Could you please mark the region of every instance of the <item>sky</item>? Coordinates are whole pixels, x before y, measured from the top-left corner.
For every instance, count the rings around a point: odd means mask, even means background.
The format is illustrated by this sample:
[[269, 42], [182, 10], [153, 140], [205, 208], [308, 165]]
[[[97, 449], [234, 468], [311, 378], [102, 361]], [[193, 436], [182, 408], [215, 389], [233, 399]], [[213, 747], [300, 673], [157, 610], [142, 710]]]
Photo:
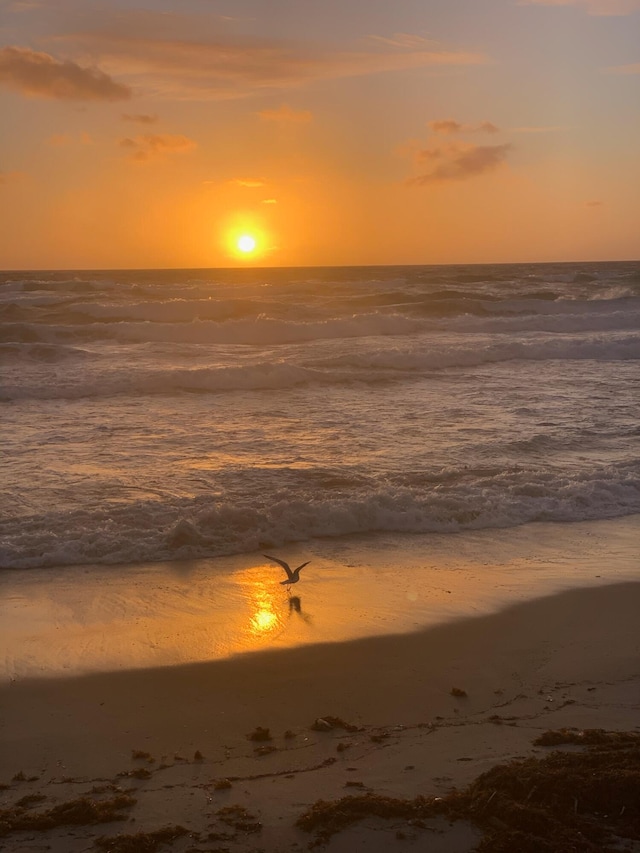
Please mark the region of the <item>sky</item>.
[[638, 259], [640, 249], [640, 0], [173, 0], [0, 0], [0, 269], [201, 268], [243, 266], [477, 263]]

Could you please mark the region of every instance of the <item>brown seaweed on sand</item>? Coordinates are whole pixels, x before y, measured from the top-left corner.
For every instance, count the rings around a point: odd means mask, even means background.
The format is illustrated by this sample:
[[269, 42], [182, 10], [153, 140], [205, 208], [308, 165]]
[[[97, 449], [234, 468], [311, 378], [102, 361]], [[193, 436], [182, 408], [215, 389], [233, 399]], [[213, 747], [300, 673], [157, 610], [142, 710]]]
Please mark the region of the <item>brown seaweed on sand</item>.
[[54, 806], [46, 811], [37, 813], [27, 812], [24, 806], [15, 805], [14, 807], [0, 810], [0, 836], [19, 830], [31, 830], [44, 831], [64, 825], [89, 825], [121, 820], [125, 820], [127, 816], [122, 812], [135, 804], [136, 799], [126, 794], [119, 794], [110, 799], [99, 801], [86, 797], [82, 797]]
[[239, 832], [250, 833], [257, 833], [262, 831], [262, 824], [244, 808], [238, 805], [230, 805], [217, 811], [216, 816], [223, 823]]
[[182, 826], [176, 825], [167, 827], [147, 833], [141, 832], [130, 835], [120, 835], [109, 837], [103, 836], [95, 840], [94, 846], [105, 853], [155, 853], [161, 845], [169, 843], [189, 832]]
[[269, 728], [258, 726], [253, 732], [247, 734], [247, 738], [252, 741], [268, 741], [272, 740]]
[[325, 716], [317, 718], [310, 727], [311, 730], [320, 731], [329, 731], [335, 729], [341, 729], [348, 732], [362, 731], [362, 728], [348, 722], [339, 717], [331, 715], [325, 715]]
[[368, 817], [417, 821], [443, 814], [450, 820], [466, 820], [478, 826], [485, 833], [476, 853], [590, 853], [612, 853], [620, 848], [619, 839], [640, 841], [640, 733], [605, 732], [594, 729], [581, 734], [563, 730], [545, 733], [537, 742], [585, 744], [579, 751], [554, 751], [542, 757], [534, 757], [498, 765], [480, 776], [463, 791], [455, 791], [443, 798], [417, 797], [410, 801], [372, 795], [346, 797], [334, 802], [319, 801], [298, 819], [297, 826], [315, 834], [317, 843], [324, 843], [335, 833], [355, 822]]

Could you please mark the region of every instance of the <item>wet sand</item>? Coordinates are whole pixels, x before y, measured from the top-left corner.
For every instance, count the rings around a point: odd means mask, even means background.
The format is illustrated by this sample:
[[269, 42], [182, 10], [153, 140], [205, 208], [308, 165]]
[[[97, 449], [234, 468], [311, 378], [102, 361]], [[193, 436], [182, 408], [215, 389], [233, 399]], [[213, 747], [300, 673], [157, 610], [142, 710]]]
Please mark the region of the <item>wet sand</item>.
[[569, 589], [638, 579], [640, 544], [640, 516], [625, 518], [573, 524], [538, 523], [507, 530], [487, 530], [450, 535], [385, 535], [317, 540], [276, 553], [294, 566], [311, 559], [289, 597], [279, 582], [285, 577], [282, 568], [259, 554], [148, 565], [87, 566], [0, 572], [0, 679], [73, 675], [220, 660], [239, 654], [411, 632], [466, 617], [494, 613], [507, 606]]
[[[461, 617], [415, 632], [243, 654], [209, 662], [51, 678], [21, 678], [0, 686], [3, 809], [30, 795], [26, 808], [35, 814], [80, 797], [114, 798], [116, 785], [137, 800], [122, 807], [123, 821], [11, 832], [2, 839], [5, 851], [73, 853], [92, 849], [96, 837], [148, 833], [179, 824], [189, 832], [169, 838], [161, 850], [279, 851], [305, 849], [312, 838], [293, 823], [317, 799], [334, 800], [351, 793], [371, 792], [392, 797], [442, 796], [500, 761], [547, 751], [531, 743], [544, 730], [565, 727], [638, 730], [640, 583], [615, 583], [559, 592], [473, 617]], [[422, 827], [398, 820], [370, 819], [334, 836], [324, 850], [425, 849], [453, 853], [472, 850], [480, 835], [467, 824], [428, 823]], [[334, 717], [334, 726], [323, 732], [311, 728], [316, 719]], [[269, 730], [270, 740], [249, 740], [258, 727]]]

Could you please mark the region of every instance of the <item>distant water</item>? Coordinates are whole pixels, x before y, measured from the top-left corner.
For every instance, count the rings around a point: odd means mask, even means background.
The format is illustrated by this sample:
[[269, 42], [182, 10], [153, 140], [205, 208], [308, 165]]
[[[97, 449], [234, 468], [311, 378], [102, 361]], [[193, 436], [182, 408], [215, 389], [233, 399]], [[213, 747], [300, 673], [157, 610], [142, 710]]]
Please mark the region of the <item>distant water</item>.
[[540, 520], [562, 523], [640, 513], [640, 262], [621, 263], [223, 270], [0, 273], [1, 451], [0, 566], [23, 568], [91, 563], [149, 562], [273, 549], [309, 539], [380, 531], [453, 533], [467, 529], [512, 527]]

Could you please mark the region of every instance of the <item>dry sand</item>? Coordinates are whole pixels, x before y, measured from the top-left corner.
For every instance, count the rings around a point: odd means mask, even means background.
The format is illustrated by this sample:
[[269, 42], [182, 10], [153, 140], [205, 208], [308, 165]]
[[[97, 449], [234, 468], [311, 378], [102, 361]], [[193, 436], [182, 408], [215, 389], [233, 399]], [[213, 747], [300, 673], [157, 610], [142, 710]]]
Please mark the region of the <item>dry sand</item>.
[[[1, 686], [2, 809], [29, 795], [45, 799], [25, 801], [25, 810], [34, 815], [87, 794], [99, 801], [115, 796], [114, 785], [132, 794], [136, 803], [122, 807], [124, 821], [11, 832], [1, 840], [3, 851], [68, 853], [93, 850], [97, 837], [131, 835], [180, 824], [190, 832], [160, 845], [138, 839], [129, 850], [206, 851], [283, 851], [307, 849], [311, 837], [293, 823], [318, 798], [333, 800], [363, 790], [396, 797], [439, 795], [466, 784], [498, 761], [547, 752], [531, 743], [542, 731], [564, 727], [639, 730], [640, 711], [640, 583], [623, 583], [558, 593], [509, 607], [500, 612], [434, 626], [420, 632], [248, 654], [213, 662], [60, 678], [18, 680]], [[421, 828], [402, 820], [369, 819], [334, 836], [324, 849], [331, 851], [425, 850], [453, 853], [473, 850], [480, 834], [471, 826], [434, 821]], [[311, 730], [315, 719], [337, 717], [359, 729]], [[252, 741], [246, 737], [258, 727], [268, 728], [272, 740]], [[242, 820], [229, 806], [245, 808], [254, 820]], [[452, 696], [452, 687], [467, 694]]]

